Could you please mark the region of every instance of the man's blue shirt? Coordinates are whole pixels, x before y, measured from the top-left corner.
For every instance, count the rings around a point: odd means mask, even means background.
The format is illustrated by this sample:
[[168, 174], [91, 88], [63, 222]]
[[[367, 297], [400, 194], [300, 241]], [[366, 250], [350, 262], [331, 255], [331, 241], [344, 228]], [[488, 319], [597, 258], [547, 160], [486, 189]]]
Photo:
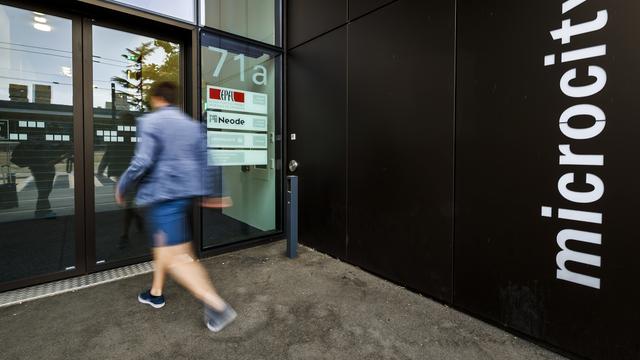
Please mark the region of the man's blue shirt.
[[146, 205], [162, 201], [208, 195], [212, 195], [215, 187], [212, 183], [211, 174], [212, 169], [207, 169], [207, 149], [206, 132], [203, 125], [194, 121], [175, 106], [165, 106], [141, 117], [137, 121], [137, 141], [135, 153], [128, 168], [122, 175], [118, 184], [118, 188], [121, 194], [132, 190], [137, 183], [136, 201], [138, 205]]

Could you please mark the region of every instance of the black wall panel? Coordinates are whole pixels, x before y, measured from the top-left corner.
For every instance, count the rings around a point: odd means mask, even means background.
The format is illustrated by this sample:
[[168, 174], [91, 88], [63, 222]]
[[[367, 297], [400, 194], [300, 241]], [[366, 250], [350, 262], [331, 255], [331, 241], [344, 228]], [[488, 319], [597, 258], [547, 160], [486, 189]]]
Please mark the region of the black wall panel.
[[292, 48], [300, 44], [324, 33], [346, 23], [348, 7], [347, 0], [288, 0], [287, 3], [287, 30], [288, 48]]
[[295, 174], [299, 176], [300, 216], [300, 241], [307, 245], [340, 258], [345, 257], [346, 222], [346, 115], [347, 31], [344, 27], [290, 51], [288, 59], [288, 132], [296, 134], [296, 141], [289, 141], [289, 159], [296, 159], [301, 164]]
[[425, 1], [401, 0], [349, 24], [348, 227], [348, 260], [368, 270], [440, 299], [450, 300], [451, 291], [453, 156], [453, 133], [454, 7], [451, 1]]
[[[471, 1], [371, 0], [350, 0], [350, 24], [295, 49], [289, 59], [289, 130], [299, 137], [291, 143], [289, 157], [301, 161], [301, 239], [305, 243], [426, 294], [452, 303], [459, 308], [588, 359], [640, 359], [640, 342], [634, 334], [640, 319], [640, 290], [635, 286], [640, 246], [634, 232], [640, 189], [636, 184], [640, 174], [640, 149], [635, 144], [640, 135], [636, 114], [640, 113], [635, 86], [640, 80], [640, 51], [634, 37], [640, 3], [598, 0], [549, 2]], [[307, 24], [302, 16], [288, 34], [302, 42], [344, 22], [346, 8], [336, 1], [321, 5], [334, 14]], [[454, 9], [457, 5], [457, 70], [455, 118], [453, 113]], [[590, 116], [561, 117], [569, 109], [603, 113], [596, 123]], [[292, 2], [301, 12], [323, 14], [310, 4]], [[561, 29], [565, 20], [565, 42], [551, 38], [550, 31]], [[560, 179], [573, 172], [575, 180], [564, 189]], [[566, 150], [591, 157], [560, 157]], [[455, 198], [455, 231], [451, 214]], [[595, 187], [584, 184], [588, 175]], [[387, 3], [377, 11], [358, 17]]]
[[[634, 35], [640, 13], [640, 3], [632, 1], [531, 1], [527, 2], [458, 0], [458, 62], [456, 164], [455, 305], [545, 341], [558, 347], [592, 359], [639, 359], [640, 351], [636, 328], [640, 320], [640, 295], [635, 278], [639, 272], [640, 241], [634, 231], [637, 222], [640, 191], [638, 185], [640, 149], [636, 144], [640, 134], [637, 118], [640, 108], [635, 86], [640, 80], [640, 50]], [[575, 67], [577, 78], [568, 84], [575, 87], [592, 84], [597, 78], [586, 76], [590, 65], [606, 71], [606, 84], [593, 95], [583, 88], [584, 97], [566, 96], [560, 88], [562, 76]], [[599, 11], [606, 11], [606, 25], [600, 30], [595, 22], [585, 34], [579, 31], [564, 44], [551, 38], [550, 31], [562, 28], [563, 20], [570, 20], [572, 25], [593, 21]], [[580, 129], [598, 129], [592, 117], [579, 116], [564, 123], [561, 116], [567, 109], [580, 104], [599, 107], [606, 117], [604, 130], [589, 135]], [[560, 145], [570, 145], [572, 153], [602, 156], [603, 165], [572, 165], [560, 163]], [[559, 179], [567, 173], [575, 173], [575, 183], [568, 186], [568, 190], [584, 192], [580, 198], [560, 195]], [[587, 172], [596, 176], [603, 182], [604, 193], [600, 199], [585, 182]], [[560, 251], [565, 230], [581, 231], [582, 241], [569, 240], [566, 245], [573, 253]], [[560, 208], [592, 212], [573, 215], [592, 221], [559, 219]], [[589, 50], [593, 54], [567, 52], [601, 45], [606, 45], [606, 54], [598, 57], [596, 48]], [[558, 279], [561, 264], [575, 274], [571, 281]], [[545, 56], [556, 53], [554, 65], [545, 66]], [[564, 263], [565, 255], [570, 259], [584, 261], [593, 260], [594, 267], [574, 261]], [[561, 123], [579, 130], [562, 133]], [[542, 216], [544, 207], [551, 207], [551, 217]], [[600, 281], [588, 283], [581, 274]], [[585, 231], [596, 244], [586, 242]]]
[[349, 0], [349, 18], [354, 19], [363, 15], [377, 8], [394, 1], [395, 0]]

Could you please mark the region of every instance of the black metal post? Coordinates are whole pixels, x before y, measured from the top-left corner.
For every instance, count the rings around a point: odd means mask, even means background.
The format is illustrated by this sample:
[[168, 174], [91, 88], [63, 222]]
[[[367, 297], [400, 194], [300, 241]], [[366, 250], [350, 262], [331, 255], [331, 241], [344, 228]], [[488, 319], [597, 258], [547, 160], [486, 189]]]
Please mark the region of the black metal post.
[[289, 258], [293, 258], [297, 257], [298, 237], [298, 176], [288, 176], [287, 179], [288, 184], [287, 189], [287, 218], [288, 222], [286, 228], [287, 248], [286, 253]]

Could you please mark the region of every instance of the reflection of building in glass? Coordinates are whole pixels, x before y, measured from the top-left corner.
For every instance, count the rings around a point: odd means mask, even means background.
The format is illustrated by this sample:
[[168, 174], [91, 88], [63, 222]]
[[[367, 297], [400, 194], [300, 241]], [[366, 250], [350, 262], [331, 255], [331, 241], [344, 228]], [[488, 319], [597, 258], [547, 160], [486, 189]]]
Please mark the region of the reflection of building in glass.
[[47, 85], [35, 84], [33, 86], [33, 98], [35, 103], [42, 104], [49, 104], [51, 103], [51, 99], [52, 91], [51, 86]]
[[27, 85], [13, 84], [9, 84], [9, 95], [10, 101], [19, 102], [28, 102], [28, 87]]
[[[63, 214], [68, 213], [69, 192], [73, 192], [72, 170], [73, 156], [73, 145], [72, 141], [73, 125], [72, 106], [50, 104], [51, 88], [45, 85], [33, 85], [34, 102], [25, 101], [24, 97], [20, 96], [18, 101], [0, 101], [0, 117], [6, 118], [9, 141], [2, 150], [2, 159], [16, 181], [16, 195], [19, 200], [18, 210], [3, 213], [5, 219], [9, 218], [18, 220], [33, 214], [38, 218], [52, 218], [56, 216], [56, 209], [62, 209]], [[19, 85], [13, 89], [26, 89], [27, 85]], [[19, 90], [18, 95], [27, 94]], [[54, 196], [54, 189], [58, 189]]]
[[[126, 111], [130, 110], [130, 106], [128, 100], [128, 94], [122, 93], [116, 93], [115, 96], [115, 104], [116, 110], [121, 111]], [[106, 103], [105, 101], [105, 108], [107, 109], [111, 109], [113, 104], [111, 101], [107, 101]]]
[[[51, 104], [52, 90], [51, 85], [34, 84], [32, 87], [32, 96], [33, 102], [40, 104]], [[9, 84], [9, 95], [10, 101], [19, 102], [29, 102], [28, 93], [28, 85], [16, 84]]]

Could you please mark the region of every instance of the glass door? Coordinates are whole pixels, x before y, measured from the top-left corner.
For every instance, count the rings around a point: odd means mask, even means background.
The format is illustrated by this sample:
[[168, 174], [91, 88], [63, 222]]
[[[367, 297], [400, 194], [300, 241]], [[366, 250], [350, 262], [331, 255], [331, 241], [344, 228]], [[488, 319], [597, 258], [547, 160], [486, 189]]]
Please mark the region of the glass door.
[[222, 208], [207, 208], [202, 210], [202, 245], [204, 250], [278, 233], [281, 228], [281, 213], [280, 190], [282, 186], [281, 170], [278, 165], [281, 161], [280, 120], [280, 75], [281, 57], [278, 52], [229, 39], [204, 31], [201, 34], [201, 90], [202, 120], [207, 128], [209, 166], [217, 167], [218, 178], [214, 179], [222, 195], [230, 199], [229, 205]]
[[81, 157], [82, 145], [81, 127], [82, 117], [80, 54], [80, 19], [0, 5], [0, 291], [43, 279], [68, 276], [84, 271], [83, 236], [83, 190]]
[[[105, 23], [52, 10], [25, 9], [0, 4], [0, 291], [11, 289], [148, 260], [149, 249], [141, 213], [133, 194], [129, 194], [124, 208], [114, 203], [114, 191], [119, 178], [128, 166], [137, 144], [136, 119], [150, 110], [149, 89], [157, 81], [172, 81], [181, 86], [185, 79], [184, 63], [198, 61], [184, 54], [184, 45], [193, 39], [191, 31], [169, 29], [152, 21], [143, 29], [120, 19]], [[226, 206], [203, 209], [195, 219], [202, 227], [196, 230], [202, 250], [281, 233], [282, 215], [281, 54], [277, 49], [254, 45], [207, 32], [201, 32], [201, 92], [190, 90], [200, 97], [201, 112], [196, 115], [207, 127], [209, 165], [218, 169], [215, 181], [223, 195], [231, 200]]]
[[129, 164], [137, 142], [136, 119], [150, 110], [148, 91], [155, 81], [182, 82], [182, 47], [179, 42], [135, 33], [96, 23], [92, 19], [20, 8], [0, 4], [0, 291], [87, 273], [147, 259], [149, 254], [141, 211], [137, 206], [133, 194], [128, 195], [125, 208], [115, 205], [114, 191], [117, 181]]
[[97, 266], [111, 264], [143, 257], [149, 255], [149, 245], [145, 235], [141, 211], [135, 203], [135, 194], [126, 195], [126, 205], [123, 209], [115, 203], [114, 196], [115, 188], [119, 178], [128, 166], [133, 155], [137, 140], [136, 133], [136, 119], [151, 110], [149, 102], [149, 91], [152, 84], [158, 81], [171, 81], [180, 85], [181, 48], [178, 43], [97, 25], [91, 25], [92, 48], [91, 58], [92, 74], [92, 89], [93, 103], [92, 108], [91, 137], [93, 142], [91, 151], [93, 155], [91, 162], [93, 180], [91, 184], [95, 213], [94, 235], [95, 239], [95, 262]]

